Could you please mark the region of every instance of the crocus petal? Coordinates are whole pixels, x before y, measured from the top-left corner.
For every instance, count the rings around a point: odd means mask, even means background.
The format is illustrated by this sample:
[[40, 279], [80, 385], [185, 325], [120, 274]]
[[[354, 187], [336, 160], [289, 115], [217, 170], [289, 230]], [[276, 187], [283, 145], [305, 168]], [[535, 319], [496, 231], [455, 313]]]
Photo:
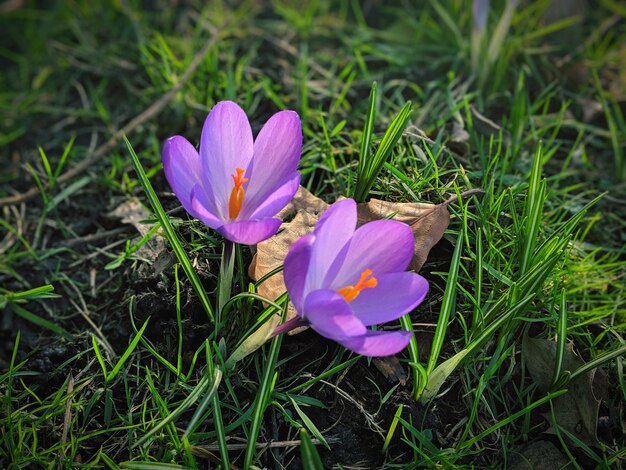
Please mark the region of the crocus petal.
[[290, 299], [299, 314], [302, 314], [304, 301], [303, 294], [306, 278], [311, 256], [312, 248], [315, 238], [314, 234], [307, 234], [296, 241], [291, 246], [284, 261], [283, 277], [288, 291]]
[[396, 331], [392, 332], [378, 331], [367, 331], [366, 335], [343, 339], [338, 342], [348, 349], [363, 356], [374, 357], [379, 357], [393, 355], [404, 349], [408, 344], [411, 337], [411, 333], [407, 331]]
[[390, 220], [378, 220], [366, 224], [356, 230], [350, 242], [345, 248], [345, 257], [339, 270], [334, 278], [327, 278], [323, 285], [336, 289], [349, 285], [354, 285], [358, 280], [362, 272], [368, 269], [372, 270], [375, 277], [387, 273], [404, 271], [413, 257], [414, 243], [412, 232], [409, 226], [398, 221]]
[[352, 236], [356, 226], [357, 218], [355, 201], [351, 199], [346, 199], [334, 203], [325, 211], [316, 225], [314, 232], [316, 239], [312, 253], [310, 266], [305, 289], [305, 294], [322, 287], [325, 278], [331, 266], [342, 249]]
[[353, 312], [365, 326], [369, 326], [394, 320], [409, 312], [423, 301], [428, 291], [428, 282], [420, 275], [408, 272], [399, 272], [381, 275], [377, 277], [377, 287], [365, 289], [350, 303]]
[[[258, 207], [254, 208], [251, 203], [245, 204], [243, 209], [239, 216], [242, 220], [248, 218], [255, 219], [274, 216], [291, 201], [299, 188], [300, 180], [300, 172], [294, 172], [288, 180], [283, 185], [279, 187], [264, 200]], [[255, 209], [252, 213], [248, 215], [248, 210]]]
[[201, 178], [200, 159], [198, 153], [191, 143], [181, 136], [173, 136], [166, 140], [163, 148], [162, 155], [163, 166], [166, 178], [171, 188], [186, 210], [190, 213], [191, 205], [191, 194], [193, 187], [201, 182]]
[[229, 101], [221, 101], [213, 107], [206, 120], [203, 127], [200, 144], [200, 158], [204, 185], [207, 190], [207, 196], [214, 199], [216, 208], [222, 221], [228, 220], [228, 203], [233, 184], [232, 175], [236, 173], [236, 168], [247, 169], [253, 154], [253, 141], [252, 132], [246, 114], [236, 103]]
[[213, 211], [203, 188], [199, 185], [195, 185], [192, 190], [190, 200], [191, 198], [191, 210], [188, 210], [190, 214], [197, 218], [210, 228], [217, 229], [225, 223]]
[[282, 111], [273, 115], [265, 124], [259, 133], [254, 143], [253, 157], [246, 175], [250, 180], [246, 189], [246, 200], [252, 207], [256, 207], [289, 178], [293, 175], [297, 168], [301, 152], [302, 140], [302, 134], [300, 120], [297, 113], [293, 111]]
[[354, 336], [363, 336], [368, 331], [365, 327], [353, 313], [348, 303], [341, 295], [334, 291], [326, 289], [321, 289], [312, 292], [305, 297], [304, 306], [305, 317], [310, 323], [312, 328], [321, 335], [327, 338], [337, 341], [350, 338]]
[[249, 245], [254, 245], [274, 235], [278, 230], [282, 222], [279, 218], [265, 218], [257, 220], [244, 220], [227, 223], [216, 229], [226, 238], [237, 243]]

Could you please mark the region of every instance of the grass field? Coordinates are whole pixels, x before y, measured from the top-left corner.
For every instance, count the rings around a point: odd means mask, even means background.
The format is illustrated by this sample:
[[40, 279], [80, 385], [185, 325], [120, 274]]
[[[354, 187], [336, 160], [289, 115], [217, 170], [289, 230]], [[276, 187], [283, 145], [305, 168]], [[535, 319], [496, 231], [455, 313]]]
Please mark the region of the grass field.
[[[51, 2], [7, 1], [0, 3], [0, 304], [0, 468], [92, 468], [168, 469], [181, 468], [623, 468], [626, 460], [626, 384], [624, 374], [626, 311], [626, 8], [618, 1], [492, 1], [484, 27], [466, 0], [392, 1], [341, 0], [91, 2], [70, 0]], [[251, 280], [248, 270], [255, 247], [235, 246], [232, 291], [224, 297], [224, 239], [185, 212], [164, 178], [161, 160], [163, 140], [178, 133], [197, 145], [206, 114], [221, 100], [234, 100], [248, 113], [255, 135], [270, 115], [285, 108], [297, 111], [303, 124], [302, 185], [327, 204], [342, 196], [400, 202], [449, 203], [450, 223], [419, 272], [431, 283], [427, 298], [413, 313], [383, 328], [413, 330], [413, 341], [396, 359], [379, 360], [360, 357], [311, 331], [278, 336], [237, 362], [227, 361], [238, 345], [287, 307], [285, 295], [268, 304], [261, 295], [264, 279]], [[361, 169], [379, 157], [380, 171], [366, 177]]]

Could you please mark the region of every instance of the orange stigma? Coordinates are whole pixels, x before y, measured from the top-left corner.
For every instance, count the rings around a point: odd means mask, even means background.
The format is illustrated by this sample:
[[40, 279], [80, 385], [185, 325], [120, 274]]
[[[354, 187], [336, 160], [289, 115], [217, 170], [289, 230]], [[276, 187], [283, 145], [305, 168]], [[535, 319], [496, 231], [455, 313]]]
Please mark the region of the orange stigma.
[[234, 185], [230, 195], [229, 204], [229, 219], [236, 219], [243, 205], [244, 197], [245, 192], [242, 185], [248, 181], [248, 178], [243, 177], [245, 170], [241, 168], [236, 168], [236, 175], [231, 175], [234, 181]]
[[370, 269], [366, 269], [366, 270], [362, 272], [359, 281], [353, 286], [349, 285], [342, 288], [338, 290], [338, 293], [342, 295], [348, 303], [356, 298], [364, 288], [372, 288], [377, 286], [377, 279], [372, 275], [372, 271]]

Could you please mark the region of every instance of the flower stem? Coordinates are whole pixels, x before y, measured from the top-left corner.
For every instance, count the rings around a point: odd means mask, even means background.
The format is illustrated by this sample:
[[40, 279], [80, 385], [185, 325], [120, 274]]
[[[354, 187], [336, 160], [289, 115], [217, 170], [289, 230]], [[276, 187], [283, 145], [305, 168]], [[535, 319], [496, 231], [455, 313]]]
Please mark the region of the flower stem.
[[235, 254], [235, 244], [229, 240], [224, 240], [223, 249], [218, 278], [217, 306], [216, 317], [216, 329], [219, 328], [222, 319], [221, 318], [222, 311], [225, 305], [231, 297]]
[[[237, 266], [238, 280], [241, 292], [243, 293], [248, 291], [246, 280], [246, 275], [247, 271], [244, 265], [244, 260], [242, 250], [242, 245], [236, 244], [235, 247], [235, 262]], [[241, 302], [241, 306], [240, 310], [241, 314], [237, 321], [245, 321], [248, 317], [249, 302]]]

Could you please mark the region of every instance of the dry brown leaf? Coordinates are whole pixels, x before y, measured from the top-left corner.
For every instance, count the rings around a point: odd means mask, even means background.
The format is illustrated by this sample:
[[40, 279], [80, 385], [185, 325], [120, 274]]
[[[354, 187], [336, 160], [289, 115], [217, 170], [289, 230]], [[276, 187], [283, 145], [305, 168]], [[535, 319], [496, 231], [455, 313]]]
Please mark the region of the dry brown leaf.
[[110, 217], [120, 219], [122, 223], [132, 225], [139, 232], [141, 236], [145, 236], [150, 230], [152, 226], [148, 224], [143, 223], [143, 221], [150, 218], [150, 214], [137, 198], [130, 198], [119, 204], [114, 209], [106, 215]]
[[431, 249], [442, 237], [449, 223], [449, 213], [447, 208], [448, 202], [436, 205], [424, 203], [395, 203], [371, 198], [369, 202], [358, 205], [358, 225], [374, 220], [388, 218], [393, 214], [393, 219], [406, 223], [411, 227], [414, 237], [415, 244], [414, 255], [410, 268], [417, 272], [421, 269]]
[[557, 469], [566, 470], [575, 468], [574, 466], [556, 446], [552, 442], [543, 440], [530, 442], [512, 453], [510, 466], [511, 470]]
[[[300, 187], [292, 202], [277, 215], [285, 221], [275, 236], [257, 245], [257, 252], [250, 266], [249, 274], [252, 279], [257, 280], [283, 264], [286, 255], [291, 245], [302, 236], [313, 231], [315, 225], [328, 206], [325, 202], [313, 195], [305, 187]], [[450, 221], [446, 203], [438, 205], [419, 203], [395, 203], [373, 199], [366, 203], [358, 204], [358, 224], [361, 225], [369, 221], [391, 217], [411, 225], [415, 238], [415, 255], [410, 267], [416, 271], [422, 267], [430, 250], [441, 238]], [[259, 286], [258, 291], [261, 295], [271, 300], [275, 300], [286, 291], [282, 274], [278, 273], [268, 279]], [[290, 304], [287, 316], [289, 320], [296, 315], [295, 309]]]
[[389, 356], [385, 357], [378, 357], [371, 359], [376, 368], [384, 375], [386, 379], [392, 383], [399, 383], [404, 386], [407, 381], [407, 376], [403, 367], [399, 360], [396, 356]]
[[[135, 243], [152, 229], [153, 224], [143, 222], [150, 218], [151, 214], [147, 210], [140, 202], [137, 198], [131, 198], [116, 206], [114, 210], [106, 214], [112, 218], [120, 219], [122, 223], [131, 225], [136, 229], [140, 236], [135, 238], [132, 243]], [[172, 264], [173, 259], [170, 252], [166, 249], [165, 238], [161, 235], [160, 230], [153, 236], [136, 251], [136, 255], [153, 263], [151, 270], [154, 274], [158, 273]]]
[[[558, 424], [585, 443], [593, 446], [598, 444], [596, 434], [600, 401], [597, 395], [603, 395], [600, 389], [594, 389], [594, 380], [596, 375], [601, 376], [603, 373], [601, 369], [594, 369], [576, 378], [567, 385], [568, 393], [553, 400], [555, 418]], [[524, 335], [522, 351], [527, 366], [534, 381], [541, 391], [549, 391], [551, 384], [553, 371], [556, 355], [556, 342], [547, 339], [533, 338]], [[571, 344], [568, 344], [564, 352], [563, 363], [563, 370], [573, 372], [585, 364], [574, 352]], [[546, 419], [550, 421], [550, 416], [547, 412]]]

